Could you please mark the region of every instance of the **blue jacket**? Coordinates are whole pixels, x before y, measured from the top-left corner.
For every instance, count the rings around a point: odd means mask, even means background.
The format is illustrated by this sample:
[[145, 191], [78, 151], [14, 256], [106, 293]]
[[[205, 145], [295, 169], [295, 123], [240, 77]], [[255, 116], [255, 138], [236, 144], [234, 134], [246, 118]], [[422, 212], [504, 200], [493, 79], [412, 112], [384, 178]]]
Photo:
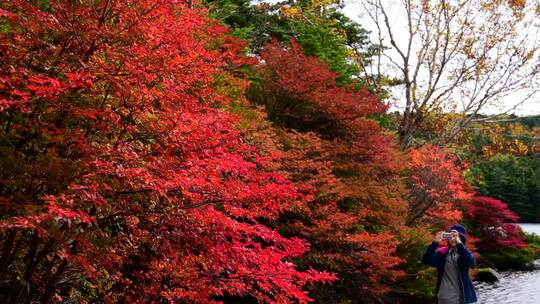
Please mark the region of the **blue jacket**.
[[[465, 247], [463, 243], [458, 243], [457, 248], [459, 254], [458, 263], [464, 298], [466, 304], [477, 302], [476, 292], [469, 276], [469, 269], [474, 266], [475, 266], [476, 262], [473, 254]], [[425, 252], [422, 259], [423, 263], [433, 267], [436, 267], [438, 271], [437, 286], [437, 292], [439, 289], [444, 272], [444, 267], [448, 250], [448, 247], [439, 247], [438, 242], [432, 242]]]

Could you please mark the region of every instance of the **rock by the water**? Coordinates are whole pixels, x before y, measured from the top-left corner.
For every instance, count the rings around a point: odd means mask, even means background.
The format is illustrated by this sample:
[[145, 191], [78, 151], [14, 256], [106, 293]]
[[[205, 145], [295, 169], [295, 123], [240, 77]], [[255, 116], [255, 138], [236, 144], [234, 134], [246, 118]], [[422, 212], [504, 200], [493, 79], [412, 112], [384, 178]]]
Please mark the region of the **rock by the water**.
[[492, 268], [481, 268], [479, 269], [478, 269], [475, 275], [475, 278], [477, 281], [486, 282], [492, 283], [497, 282], [500, 280], [500, 276], [497, 272], [497, 271]]

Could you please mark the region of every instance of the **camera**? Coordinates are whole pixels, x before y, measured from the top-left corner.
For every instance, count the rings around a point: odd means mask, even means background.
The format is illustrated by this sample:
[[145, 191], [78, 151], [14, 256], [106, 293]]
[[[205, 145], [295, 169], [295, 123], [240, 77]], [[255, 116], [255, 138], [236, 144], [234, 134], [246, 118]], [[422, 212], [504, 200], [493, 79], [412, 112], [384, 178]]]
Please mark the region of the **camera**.
[[443, 232], [442, 235], [442, 239], [445, 240], [451, 240], [452, 238], [452, 234], [449, 232]]

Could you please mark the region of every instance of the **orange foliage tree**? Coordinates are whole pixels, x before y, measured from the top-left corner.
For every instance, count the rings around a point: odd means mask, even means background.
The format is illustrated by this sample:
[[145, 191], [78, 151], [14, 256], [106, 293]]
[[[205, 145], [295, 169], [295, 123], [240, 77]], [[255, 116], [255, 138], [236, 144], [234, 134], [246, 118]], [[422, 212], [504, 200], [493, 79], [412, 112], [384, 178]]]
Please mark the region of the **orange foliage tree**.
[[444, 150], [443, 148], [427, 144], [419, 148], [409, 150], [408, 182], [409, 192], [409, 199], [411, 212], [407, 221], [409, 225], [421, 222], [432, 224], [442, 227], [448, 226], [451, 223], [456, 222], [462, 218], [462, 214], [458, 203], [472, 197], [472, 193], [464, 179], [462, 173], [462, 165], [456, 155]]

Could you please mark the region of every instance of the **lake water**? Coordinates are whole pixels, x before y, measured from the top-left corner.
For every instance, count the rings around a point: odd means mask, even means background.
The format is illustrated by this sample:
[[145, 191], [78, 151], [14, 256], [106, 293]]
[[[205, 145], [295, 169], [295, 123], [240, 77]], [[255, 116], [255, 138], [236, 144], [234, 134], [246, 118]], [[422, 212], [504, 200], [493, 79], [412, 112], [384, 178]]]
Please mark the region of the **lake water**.
[[[475, 283], [478, 296], [478, 304], [540, 304], [540, 270], [533, 271], [509, 271], [501, 272], [501, 280], [497, 283], [493, 284], [487, 283]], [[519, 224], [525, 232], [534, 233], [540, 236], [540, 224]], [[540, 266], [540, 260], [535, 262]]]

